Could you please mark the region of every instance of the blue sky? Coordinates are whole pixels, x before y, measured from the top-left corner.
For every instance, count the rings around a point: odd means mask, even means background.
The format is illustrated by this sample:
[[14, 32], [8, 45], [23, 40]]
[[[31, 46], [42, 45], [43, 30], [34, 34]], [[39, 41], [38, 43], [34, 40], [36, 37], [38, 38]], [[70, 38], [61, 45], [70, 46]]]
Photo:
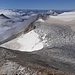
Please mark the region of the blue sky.
[[75, 9], [75, 0], [0, 0], [0, 8], [10, 8], [8, 9], [13, 8], [15, 8], [22, 9], [20, 8], [25, 9]]

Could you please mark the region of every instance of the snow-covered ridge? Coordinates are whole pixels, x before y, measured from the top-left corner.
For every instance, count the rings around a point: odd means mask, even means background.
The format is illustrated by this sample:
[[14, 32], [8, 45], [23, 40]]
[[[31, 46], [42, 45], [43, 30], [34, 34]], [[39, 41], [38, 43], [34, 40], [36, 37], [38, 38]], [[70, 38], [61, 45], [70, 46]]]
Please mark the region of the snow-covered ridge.
[[52, 16], [50, 15], [51, 18], [54, 18], [60, 20], [69, 22], [67, 21], [71, 21], [75, 19], [75, 12], [65, 12], [56, 16]]

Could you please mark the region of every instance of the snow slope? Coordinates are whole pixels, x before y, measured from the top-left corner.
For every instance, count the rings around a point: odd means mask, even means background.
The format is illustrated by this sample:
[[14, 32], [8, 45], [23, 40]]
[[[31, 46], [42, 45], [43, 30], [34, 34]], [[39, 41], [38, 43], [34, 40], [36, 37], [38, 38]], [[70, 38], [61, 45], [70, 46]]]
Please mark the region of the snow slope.
[[3, 44], [2, 43], [2, 47], [3, 47], [15, 50], [26, 51], [30, 52], [33, 51], [38, 50], [43, 48], [43, 44], [39, 38], [39, 35], [38, 34], [34, 32], [34, 30], [30, 31], [29, 33], [25, 34], [23, 34], [19, 37], [15, 39], [10, 41]]

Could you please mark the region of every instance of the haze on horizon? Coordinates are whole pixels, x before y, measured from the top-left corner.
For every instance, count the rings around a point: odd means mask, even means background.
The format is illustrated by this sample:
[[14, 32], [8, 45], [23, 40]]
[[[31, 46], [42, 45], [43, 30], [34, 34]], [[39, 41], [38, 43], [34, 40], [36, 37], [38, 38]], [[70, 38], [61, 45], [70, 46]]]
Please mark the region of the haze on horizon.
[[75, 9], [75, 0], [0, 0], [0, 8], [9, 9], [15, 8], [16, 9]]

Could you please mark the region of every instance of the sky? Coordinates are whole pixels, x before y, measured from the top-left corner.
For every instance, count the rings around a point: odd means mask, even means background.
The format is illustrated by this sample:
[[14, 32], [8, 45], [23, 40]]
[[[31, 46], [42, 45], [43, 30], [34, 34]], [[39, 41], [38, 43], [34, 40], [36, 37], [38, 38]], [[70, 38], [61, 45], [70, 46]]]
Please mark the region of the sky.
[[75, 0], [0, 0], [0, 8], [3, 8], [7, 9], [5, 8], [10, 9], [14, 8], [17, 9], [75, 9]]

